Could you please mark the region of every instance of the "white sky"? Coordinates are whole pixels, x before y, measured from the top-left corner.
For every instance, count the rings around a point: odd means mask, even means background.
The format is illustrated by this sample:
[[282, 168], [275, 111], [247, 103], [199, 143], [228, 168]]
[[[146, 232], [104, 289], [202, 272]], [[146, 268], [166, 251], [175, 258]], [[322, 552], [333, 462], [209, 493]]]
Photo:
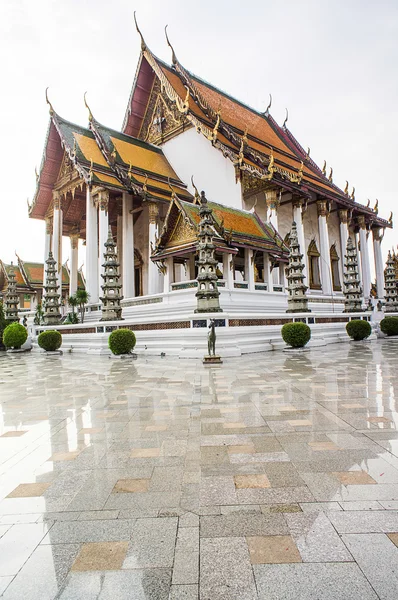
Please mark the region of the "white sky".
[[[35, 188], [34, 168], [40, 165], [49, 118], [44, 96], [46, 85], [55, 110], [64, 118], [83, 125], [88, 123], [82, 96], [87, 89], [91, 110], [99, 121], [113, 128], [121, 128], [141, 46], [132, 21], [134, 9], [147, 44], [157, 56], [170, 63], [170, 53], [165, 41], [163, 29], [167, 23], [169, 35], [181, 63], [200, 76], [259, 110], [265, 110], [270, 92], [273, 97], [272, 114], [280, 124], [284, 119], [286, 106], [289, 110], [288, 126], [303, 146], [311, 148], [311, 156], [322, 166], [324, 158], [334, 170], [334, 181], [344, 188], [346, 178], [356, 189], [356, 200], [365, 203], [379, 198], [379, 214], [387, 218], [395, 210], [398, 124], [398, 2], [394, 0], [278, 0], [255, 0], [244, 2], [233, 0], [139, 0], [0, 0], [0, 132], [0, 258], [8, 262], [14, 258], [14, 249], [25, 260], [43, 261], [44, 248], [44, 223], [27, 217], [27, 198], [32, 199]], [[395, 233], [387, 230], [383, 246], [384, 253], [398, 242]], [[63, 261], [68, 257], [68, 243], [64, 243]], [[79, 265], [84, 261], [84, 252], [79, 253]]]

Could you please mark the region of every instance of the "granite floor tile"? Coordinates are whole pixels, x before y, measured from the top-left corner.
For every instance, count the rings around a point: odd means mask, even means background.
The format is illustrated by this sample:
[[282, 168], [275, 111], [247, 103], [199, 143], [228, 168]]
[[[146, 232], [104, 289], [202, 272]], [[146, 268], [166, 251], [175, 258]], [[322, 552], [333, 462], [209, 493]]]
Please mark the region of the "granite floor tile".
[[123, 565], [123, 569], [148, 568], [169, 568], [173, 566], [174, 554], [176, 539], [178, 518], [169, 518], [145, 519], [137, 519], [131, 532], [131, 539], [126, 558]]
[[116, 570], [121, 569], [127, 552], [128, 545], [128, 541], [122, 542], [101, 542], [87, 543], [83, 544], [72, 566], [72, 571], [93, 571]]
[[342, 538], [357, 563], [379, 597], [384, 600], [396, 600], [398, 591], [398, 547], [384, 534], [351, 534], [342, 536]]
[[384, 511], [352, 511], [332, 512], [328, 514], [328, 517], [334, 527], [339, 534], [348, 533], [392, 533], [398, 531], [398, 512], [382, 510]]
[[21, 600], [21, 598], [43, 600], [53, 600], [61, 588], [71, 567], [79, 548], [78, 544], [61, 544], [53, 546], [38, 546], [29, 558], [7, 589], [3, 597], [6, 600]]
[[114, 493], [144, 493], [148, 491], [149, 487], [149, 479], [122, 479], [117, 481], [112, 491]]
[[41, 544], [65, 544], [89, 542], [107, 542], [128, 541], [134, 524], [134, 520], [111, 519], [113, 520], [77, 521], [70, 521], [56, 522], [44, 539]]
[[233, 512], [227, 515], [204, 516], [200, 517], [200, 533], [201, 539], [206, 538], [220, 537], [245, 536], [288, 535], [288, 529], [283, 514], [264, 514], [256, 512], [243, 511], [241, 512]]
[[15, 577], [11, 576], [7, 576], [9, 577], [0, 577], [0, 597], [3, 594], [13, 579]]
[[180, 551], [177, 549], [174, 555], [174, 560], [172, 580], [172, 585], [179, 585], [198, 584], [199, 580], [199, 551]]
[[356, 600], [378, 600], [377, 596], [360, 569], [356, 564], [347, 563], [309, 564], [302, 563], [300, 564], [272, 565], [254, 565], [253, 569], [258, 593], [258, 600], [335, 600], [339, 599]]
[[170, 589], [170, 595], [169, 600], [199, 600], [199, 585], [172, 585]]
[[269, 564], [294, 563], [301, 562], [301, 557], [296, 545], [291, 536], [262, 536], [246, 537], [250, 555], [251, 564]]
[[159, 456], [160, 454], [160, 448], [137, 448], [132, 450], [130, 454], [131, 458], [155, 458]]
[[398, 548], [398, 533], [390, 533], [386, 535], [388, 536], [388, 537]]
[[376, 484], [376, 481], [366, 473], [363, 471], [350, 471], [348, 472], [333, 472], [332, 474], [344, 485], [363, 485]]
[[314, 513], [291, 514], [286, 514], [285, 518], [288, 525], [291, 536], [295, 541], [300, 552], [303, 562], [340, 562], [351, 561], [352, 558], [325, 514], [322, 512], [312, 512]]
[[43, 495], [46, 490], [50, 487], [51, 483], [25, 483], [17, 486], [12, 492], [8, 494], [7, 498], [23, 498], [38, 497]]
[[13, 525], [0, 539], [0, 577], [16, 575], [20, 569], [50, 529], [50, 526], [41, 523], [39, 524], [21, 524]]
[[253, 489], [260, 488], [267, 488], [271, 487], [269, 480], [265, 474], [252, 474], [248, 475], [234, 475], [234, 481], [236, 489], [240, 489], [253, 488]]
[[227, 600], [257, 600], [257, 593], [250, 561], [246, 539], [239, 537], [229, 538], [205, 539], [201, 540], [200, 562], [200, 600], [215, 600], [219, 598]]

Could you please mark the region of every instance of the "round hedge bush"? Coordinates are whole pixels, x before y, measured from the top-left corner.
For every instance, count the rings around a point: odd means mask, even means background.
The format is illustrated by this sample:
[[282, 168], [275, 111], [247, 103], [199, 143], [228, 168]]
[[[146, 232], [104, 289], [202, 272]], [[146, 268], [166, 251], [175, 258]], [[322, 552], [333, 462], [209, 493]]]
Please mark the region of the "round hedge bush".
[[62, 338], [61, 333], [55, 330], [48, 330], [40, 333], [38, 340], [38, 345], [46, 351], [55, 351], [59, 349], [62, 343]]
[[113, 354], [118, 355], [124, 354], [128, 354], [132, 351], [135, 346], [136, 342], [136, 336], [132, 331], [128, 329], [120, 328], [112, 332], [109, 337], [109, 347]]
[[365, 339], [369, 337], [371, 333], [371, 327], [368, 321], [356, 319], [348, 322], [346, 328], [347, 333], [353, 340], [357, 341]]
[[26, 342], [28, 336], [28, 332], [24, 326], [16, 322], [11, 324], [6, 327], [3, 333], [3, 343], [6, 348], [20, 349], [22, 345]]
[[311, 329], [307, 324], [299, 322], [294, 323], [288, 323], [283, 326], [281, 331], [282, 337], [286, 344], [295, 348], [299, 348], [303, 347], [307, 344], [311, 337]]
[[388, 317], [383, 318], [380, 323], [380, 328], [382, 332], [388, 336], [397, 335], [398, 335], [398, 318], [396, 317], [392, 317], [386, 316]]

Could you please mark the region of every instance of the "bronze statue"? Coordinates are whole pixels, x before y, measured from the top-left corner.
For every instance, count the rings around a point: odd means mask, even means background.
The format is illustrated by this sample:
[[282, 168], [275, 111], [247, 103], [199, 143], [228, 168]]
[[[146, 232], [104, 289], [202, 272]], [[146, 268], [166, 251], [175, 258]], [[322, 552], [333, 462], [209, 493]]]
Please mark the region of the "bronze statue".
[[214, 319], [210, 319], [210, 322], [208, 336], [208, 356], [215, 356], [215, 348], [216, 338], [215, 327], [215, 323]]

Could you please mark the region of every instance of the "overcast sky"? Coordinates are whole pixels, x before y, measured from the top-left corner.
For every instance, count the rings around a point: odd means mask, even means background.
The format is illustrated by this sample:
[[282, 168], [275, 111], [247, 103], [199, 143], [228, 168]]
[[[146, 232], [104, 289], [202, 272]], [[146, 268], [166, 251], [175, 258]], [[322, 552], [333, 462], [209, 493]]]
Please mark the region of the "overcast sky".
[[[324, 158], [334, 170], [334, 181], [344, 188], [346, 178], [356, 189], [356, 200], [365, 203], [379, 198], [379, 214], [387, 218], [395, 210], [398, 166], [397, 140], [398, 136], [398, 0], [278, 0], [237, 1], [233, 0], [141, 0], [1, 0], [0, 5], [0, 109], [0, 181], [0, 258], [7, 262], [13, 259], [15, 249], [24, 260], [42, 261], [44, 249], [44, 223], [27, 218], [27, 199], [32, 200], [35, 188], [35, 166], [40, 166], [49, 117], [44, 95], [46, 85], [55, 110], [64, 118], [83, 125], [87, 125], [87, 112], [83, 103], [83, 94], [87, 89], [89, 103], [97, 120], [111, 127], [120, 129], [134, 76], [140, 48], [133, 20], [134, 9], [148, 46], [158, 56], [170, 63], [170, 53], [165, 41], [163, 28], [167, 23], [169, 35], [181, 63], [196, 74], [260, 111], [266, 108], [269, 92], [273, 97], [272, 114], [280, 124], [284, 119], [286, 106], [289, 110], [288, 126], [305, 148], [310, 147], [312, 157], [322, 166]], [[398, 242], [395, 232], [386, 231], [384, 252]], [[65, 243], [63, 260], [67, 258], [69, 246]], [[80, 251], [79, 264], [85, 260]]]

